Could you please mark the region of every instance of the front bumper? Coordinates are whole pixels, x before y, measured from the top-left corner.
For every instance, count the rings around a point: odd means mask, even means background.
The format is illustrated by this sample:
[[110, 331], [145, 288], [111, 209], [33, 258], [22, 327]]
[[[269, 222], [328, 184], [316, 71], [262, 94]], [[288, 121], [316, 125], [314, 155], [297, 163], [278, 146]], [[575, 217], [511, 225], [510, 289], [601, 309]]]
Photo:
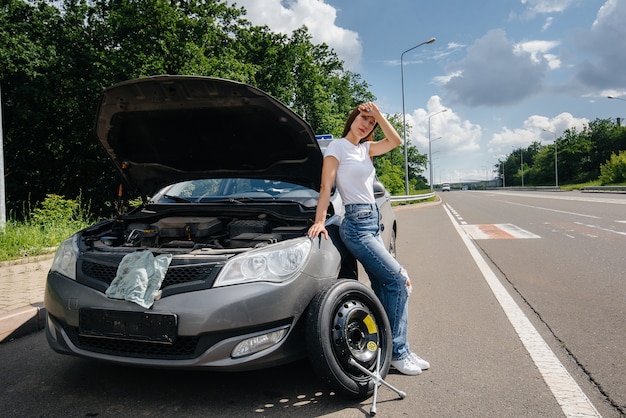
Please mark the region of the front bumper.
[[[55, 272], [49, 272], [44, 301], [48, 314], [46, 325], [46, 337], [51, 346], [56, 352], [124, 364], [168, 368], [204, 368], [228, 371], [247, 370], [274, 366], [303, 357], [305, 348], [302, 334], [304, 314], [311, 300], [322, 288], [331, 283], [333, 279], [317, 279], [307, 276], [301, 276], [287, 283], [252, 283], [197, 291], [172, 295], [156, 301], [149, 312], [177, 315], [178, 323], [177, 335], [173, 344], [167, 344], [111, 338], [104, 338], [82, 335], [79, 330], [79, 309], [84, 308], [95, 308], [107, 310], [141, 312], [146, 310], [131, 302], [109, 299], [101, 292], [79, 283]], [[271, 347], [245, 357], [233, 358], [231, 354], [235, 346], [243, 340], [280, 329], [287, 329], [286, 336]]]

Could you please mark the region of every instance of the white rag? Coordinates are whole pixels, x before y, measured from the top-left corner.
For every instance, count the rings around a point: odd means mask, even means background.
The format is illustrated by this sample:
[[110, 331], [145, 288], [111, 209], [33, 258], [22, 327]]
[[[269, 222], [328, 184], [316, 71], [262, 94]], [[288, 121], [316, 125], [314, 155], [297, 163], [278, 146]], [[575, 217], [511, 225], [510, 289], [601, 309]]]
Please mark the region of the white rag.
[[130, 253], [123, 257], [118, 267], [116, 275], [105, 293], [108, 298], [127, 300], [138, 304], [146, 309], [151, 307], [159, 290], [172, 258], [171, 254], [160, 255], [155, 258], [149, 250]]

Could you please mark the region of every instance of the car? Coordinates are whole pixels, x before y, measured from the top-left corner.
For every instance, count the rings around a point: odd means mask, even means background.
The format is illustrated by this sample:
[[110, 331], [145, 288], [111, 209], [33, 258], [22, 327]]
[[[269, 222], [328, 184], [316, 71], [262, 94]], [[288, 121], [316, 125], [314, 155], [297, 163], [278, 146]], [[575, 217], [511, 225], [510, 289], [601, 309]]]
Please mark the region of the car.
[[[97, 111], [94, 133], [122, 177], [124, 196], [144, 198], [141, 206], [83, 229], [60, 244], [48, 275], [44, 297], [47, 343], [58, 353], [125, 365], [165, 368], [241, 371], [272, 367], [308, 357], [318, 377], [338, 393], [361, 399], [373, 394], [376, 372], [384, 378], [391, 362], [391, 337], [386, 314], [370, 287], [357, 280], [357, 264], [340, 241], [338, 229], [344, 214], [341, 196], [333, 190], [325, 223], [331, 239], [309, 238], [306, 233], [314, 218], [319, 192], [323, 152], [309, 124], [287, 107], [263, 91], [244, 83], [209, 77], [163, 75], [124, 81], [104, 90]], [[376, 181], [375, 194], [380, 211], [383, 241], [394, 255], [397, 227], [386, 188]]]
[[449, 191], [451, 190], [450, 184], [448, 183], [442, 183], [442, 187], [441, 188], [442, 192]]

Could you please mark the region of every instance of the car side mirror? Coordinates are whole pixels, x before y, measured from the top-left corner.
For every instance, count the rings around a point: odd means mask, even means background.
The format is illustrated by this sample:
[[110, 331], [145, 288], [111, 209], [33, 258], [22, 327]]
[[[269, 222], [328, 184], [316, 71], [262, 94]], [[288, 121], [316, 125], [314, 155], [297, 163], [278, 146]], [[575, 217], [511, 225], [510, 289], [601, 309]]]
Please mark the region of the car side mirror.
[[381, 181], [375, 180], [373, 184], [373, 188], [374, 196], [377, 199], [385, 196], [386, 194], [386, 190]]

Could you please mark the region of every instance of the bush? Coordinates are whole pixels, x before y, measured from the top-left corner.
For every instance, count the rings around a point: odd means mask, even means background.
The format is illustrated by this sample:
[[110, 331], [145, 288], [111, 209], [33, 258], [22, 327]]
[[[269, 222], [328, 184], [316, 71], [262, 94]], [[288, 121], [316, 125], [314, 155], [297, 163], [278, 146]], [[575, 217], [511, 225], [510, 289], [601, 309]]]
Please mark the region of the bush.
[[620, 151], [618, 155], [613, 153], [608, 161], [600, 166], [600, 177], [601, 185], [606, 185], [626, 182], [626, 151]]
[[65, 239], [81, 229], [93, 223], [89, 211], [89, 206], [83, 204], [80, 197], [76, 200], [68, 200], [59, 195], [49, 194], [43, 202], [35, 207], [22, 222], [12, 218], [8, 220], [4, 231], [0, 236], [0, 262], [27, 256], [31, 256], [49, 253]]

